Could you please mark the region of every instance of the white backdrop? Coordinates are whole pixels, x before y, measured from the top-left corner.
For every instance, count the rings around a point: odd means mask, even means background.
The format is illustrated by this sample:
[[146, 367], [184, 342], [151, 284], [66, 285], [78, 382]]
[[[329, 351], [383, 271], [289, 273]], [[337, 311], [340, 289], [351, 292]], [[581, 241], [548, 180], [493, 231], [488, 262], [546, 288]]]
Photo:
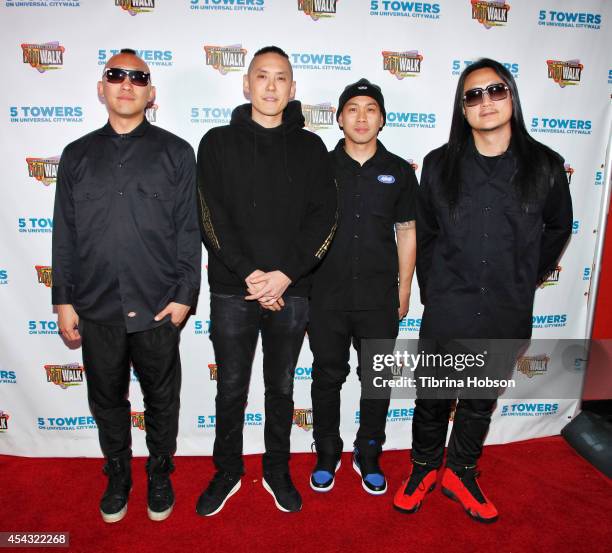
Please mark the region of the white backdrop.
[[[95, 85], [107, 58], [122, 47], [136, 48], [150, 65], [157, 90], [156, 106], [147, 114], [152, 121], [190, 141], [194, 148], [208, 128], [227, 123], [233, 107], [242, 102], [242, 75], [254, 51], [271, 43], [286, 49], [294, 66], [298, 100], [302, 101], [308, 125], [332, 148], [342, 135], [334, 122], [338, 96], [346, 84], [365, 76], [382, 87], [386, 99], [387, 125], [380, 136], [388, 149], [413, 162], [419, 175], [423, 157], [447, 139], [457, 75], [469, 62], [485, 55], [505, 63], [517, 79], [527, 125], [534, 137], [560, 152], [566, 159], [575, 210], [573, 236], [555, 277], [535, 295], [534, 336], [544, 338], [584, 338], [587, 326], [587, 297], [594, 260], [598, 216], [605, 182], [604, 161], [610, 134], [612, 73], [611, 36], [612, 3], [604, 0], [523, 0], [497, 1], [443, 0], [428, 2], [369, 0], [73, 0], [1, 1], [0, 38], [3, 75], [0, 102], [4, 172], [0, 210], [0, 303], [0, 453], [36, 456], [100, 456], [95, 425], [88, 409], [80, 349], [69, 349], [58, 335], [50, 300], [48, 269], [51, 261], [51, 229], [57, 160], [65, 144], [106, 123], [105, 107], [97, 100]], [[214, 435], [215, 360], [208, 334], [209, 306], [205, 266], [199, 308], [182, 333], [183, 384], [178, 455], [211, 454]], [[557, 433], [574, 413], [576, 400], [500, 400], [487, 442], [498, 443]], [[312, 357], [306, 339], [296, 371], [293, 451], [308, 451], [312, 442], [310, 400]], [[245, 453], [263, 450], [263, 396], [260, 353], [256, 354], [245, 428]], [[388, 418], [388, 448], [410, 448], [413, 401], [393, 399]], [[352, 442], [358, 417], [358, 381], [353, 373], [343, 390], [342, 433], [347, 450]], [[131, 387], [134, 454], [146, 454], [142, 429], [142, 395], [134, 378]], [[417, 338], [422, 310], [415, 281], [409, 315], [400, 325], [400, 338]], [[530, 378], [545, 390], [546, 370], [516, 372], [517, 378]], [[577, 373], [575, 397], [579, 397], [581, 375]]]

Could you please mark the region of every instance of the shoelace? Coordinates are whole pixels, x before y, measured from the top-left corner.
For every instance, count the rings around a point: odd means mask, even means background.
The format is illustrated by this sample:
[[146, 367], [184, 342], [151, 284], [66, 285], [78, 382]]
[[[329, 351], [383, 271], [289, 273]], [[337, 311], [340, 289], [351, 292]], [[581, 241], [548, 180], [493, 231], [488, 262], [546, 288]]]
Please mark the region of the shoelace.
[[461, 481], [478, 502], [482, 504], [486, 503], [486, 499], [485, 499], [479, 486], [476, 479], [480, 476], [480, 472], [471, 470], [469, 470], [459, 477]]
[[410, 495], [415, 492], [418, 487], [423, 489], [423, 480], [426, 474], [432, 470], [430, 467], [414, 463], [412, 471], [410, 477], [405, 489], [404, 494]]

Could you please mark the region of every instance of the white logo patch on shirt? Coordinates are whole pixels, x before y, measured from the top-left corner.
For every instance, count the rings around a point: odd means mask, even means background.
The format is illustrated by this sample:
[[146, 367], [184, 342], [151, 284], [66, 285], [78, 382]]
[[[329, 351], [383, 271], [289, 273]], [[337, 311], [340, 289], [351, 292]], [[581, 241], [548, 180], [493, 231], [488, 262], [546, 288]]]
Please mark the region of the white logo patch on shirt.
[[379, 182], [386, 184], [391, 184], [395, 183], [395, 177], [391, 175], [379, 175], [377, 178]]

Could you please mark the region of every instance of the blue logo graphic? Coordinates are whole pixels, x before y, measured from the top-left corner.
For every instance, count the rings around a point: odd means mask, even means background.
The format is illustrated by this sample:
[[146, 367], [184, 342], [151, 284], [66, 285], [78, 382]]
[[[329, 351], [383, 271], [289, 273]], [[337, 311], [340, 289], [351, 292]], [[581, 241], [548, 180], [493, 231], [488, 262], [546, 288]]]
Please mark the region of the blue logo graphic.
[[561, 328], [566, 326], [567, 322], [568, 314], [548, 314], [546, 315], [532, 315], [532, 328]]
[[559, 406], [559, 403], [516, 403], [509, 405], [504, 405], [502, 409], [501, 416], [544, 416], [557, 414]]
[[391, 175], [379, 175], [377, 178], [378, 181], [385, 184], [391, 184], [395, 183], [395, 177]]
[[350, 55], [346, 54], [317, 53], [299, 52], [289, 54], [291, 60], [292, 66], [294, 70], [329, 70], [348, 71], [352, 69], [352, 59]]
[[39, 106], [9, 106], [9, 118], [10, 122], [19, 124], [24, 123], [79, 123], [83, 122], [83, 108], [80, 106]]
[[[414, 407], [409, 408], [389, 408], [387, 412], [386, 418], [387, 422], [392, 423], [411, 421], [413, 417], [414, 411]], [[358, 409], [355, 413], [355, 424], [360, 424], [360, 412]]]
[[294, 379], [297, 380], [312, 380], [312, 367], [296, 367], [295, 372]]
[[212, 11], [236, 11], [259, 12], [264, 11], [265, 7], [265, 0], [189, 0], [191, 10]]
[[551, 27], [572, 28], [578, 28], [595, 30], [599, 30], [602, 22], [602, 16], [598, 14], [586, 12], [572, 12], [549, 10], [539, 10], [538, 21], [538, 25]]
[[37, 425], [39, 430], [51, 430], [70, 431], [90, 429], [96, 429], [97, 427], [93, 416], [64, 416], [60, 417], [37, 417]]
[[419, 332], [421, 325], [421, 319], [409, 318], [405, 318], [399, 321], [399, 332]]
[[230, 121], [233, 108], [229, 107], [213, 106], [209, 107], [191, 107], [191, 113], [190, 122], [196, 124], [205, 124], [218, 126], [219, 125], [227, 125]]
[[546, 117], [532, 117], [530, 132], [535, 133], [566, 134], [590, 135], [592, 128], [592, 120], [552, 118]]
[[585, 267], [583, 271], [583, 281], [586, 281], [590, 280], [591, 276], [591, 268], [589, 267]]
[[608, 84], [612, 84], [612, 70], [611, 68], [608, 72]]
[[23, 217], [18, 219], [18, 229], [20, 233], [52, 233], [53, 225], [53, 219], [50, 218]]
[[603, 180], [604, 174], [602, 170], [595, 172], [595, 178], [594, 185], [599, 186], [603, 185]]
[[576, 220], [574, 220], [572, 224], [572, 234], [576, 234], [579, 232], [580, 226], [580, 221]]
[[436, 3], [407, 1], [401, 0], [370, 0], [370, 16], [410, 17], [424, 19], [436, 20], [440, 18], [441, 9], [440, 4]]
[[0, 285], [4, 285], [8, 284], [8, 271], [5, 269], [0, 269]]
[[[215, 428], [216, 424], [216, 415], [197, 415], [196, 427], [199, 429]], [[262, 426], [264, 419], [263, 413], [258, 412], [245, 413], [244, 422], [245, 426]]]
[[[457, 76], [466, 68], [472, 64], [475, 60], [458, 60], [456, 59], [452, 61], [452, 65], [451, 74]], [[503, 62], [502, 61], [502, 65], [512, 74], [515, 79], [519, 77], [519, 63]]]
[[28, 334], [33, 335], [58, 335], [58, 326], [56, 321], [52, 320], [42, 320], [36, 321], [31, 319], [28, 323]]
[[[173, 52], [170, 50], [154, 50], [144, 49], [142, 50], [136, 50], [137, 55], [143, 59], [149, 66], [163, 67], [172, 66], [173, 64]], [[98, 65], [105, 65], [109, 58], [119, 53], [121, 49], [98, 49]]]
[[79, 8], [81, 0], [5, 0], [5, 7], [8, 8], [14, 7], [33, 8]]
[[391, 111], [387, 112], [386, 123], [388, 127], [417, 128], [436, 128], [436, 113], [401, 112]]
[[14, 371], [0, 370], [0, 384], [15, 384], [17, 383], [17, 379], [16, 372]]
[[210, 332], [210, 328], [211, 320], [194, 320], [194, 335], [208, 335]]

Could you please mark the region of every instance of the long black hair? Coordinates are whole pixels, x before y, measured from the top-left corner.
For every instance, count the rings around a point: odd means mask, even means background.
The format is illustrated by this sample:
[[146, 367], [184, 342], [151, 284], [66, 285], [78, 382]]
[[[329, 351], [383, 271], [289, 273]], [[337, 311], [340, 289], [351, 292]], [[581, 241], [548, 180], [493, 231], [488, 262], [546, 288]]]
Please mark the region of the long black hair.
[[463, 106], [464, 86], [467, 77], [475, 71], [485, 68], [493, 69], [509, 89], [512, 105], [511, 129], [512, 135], [511, 141], [512, 151], [517, 163], [512, 182], [516, 187], [524, 207], [531, 201], [535, 200], [551, 183], [555, 164], [559, 163], [561, 159], [556, 153], [532, 138], [526, 129], [516, 83], [512, 75], [500, 62], [487, 58], [482, 58], [470, 65], [461, 73], [457, 85], [449, 139], [442, 159], [441, 176], [443, 193], [453, 210], [461, 193], [459, 169], [461, 159], [472, 135], [472, 131], [464, 114]]

